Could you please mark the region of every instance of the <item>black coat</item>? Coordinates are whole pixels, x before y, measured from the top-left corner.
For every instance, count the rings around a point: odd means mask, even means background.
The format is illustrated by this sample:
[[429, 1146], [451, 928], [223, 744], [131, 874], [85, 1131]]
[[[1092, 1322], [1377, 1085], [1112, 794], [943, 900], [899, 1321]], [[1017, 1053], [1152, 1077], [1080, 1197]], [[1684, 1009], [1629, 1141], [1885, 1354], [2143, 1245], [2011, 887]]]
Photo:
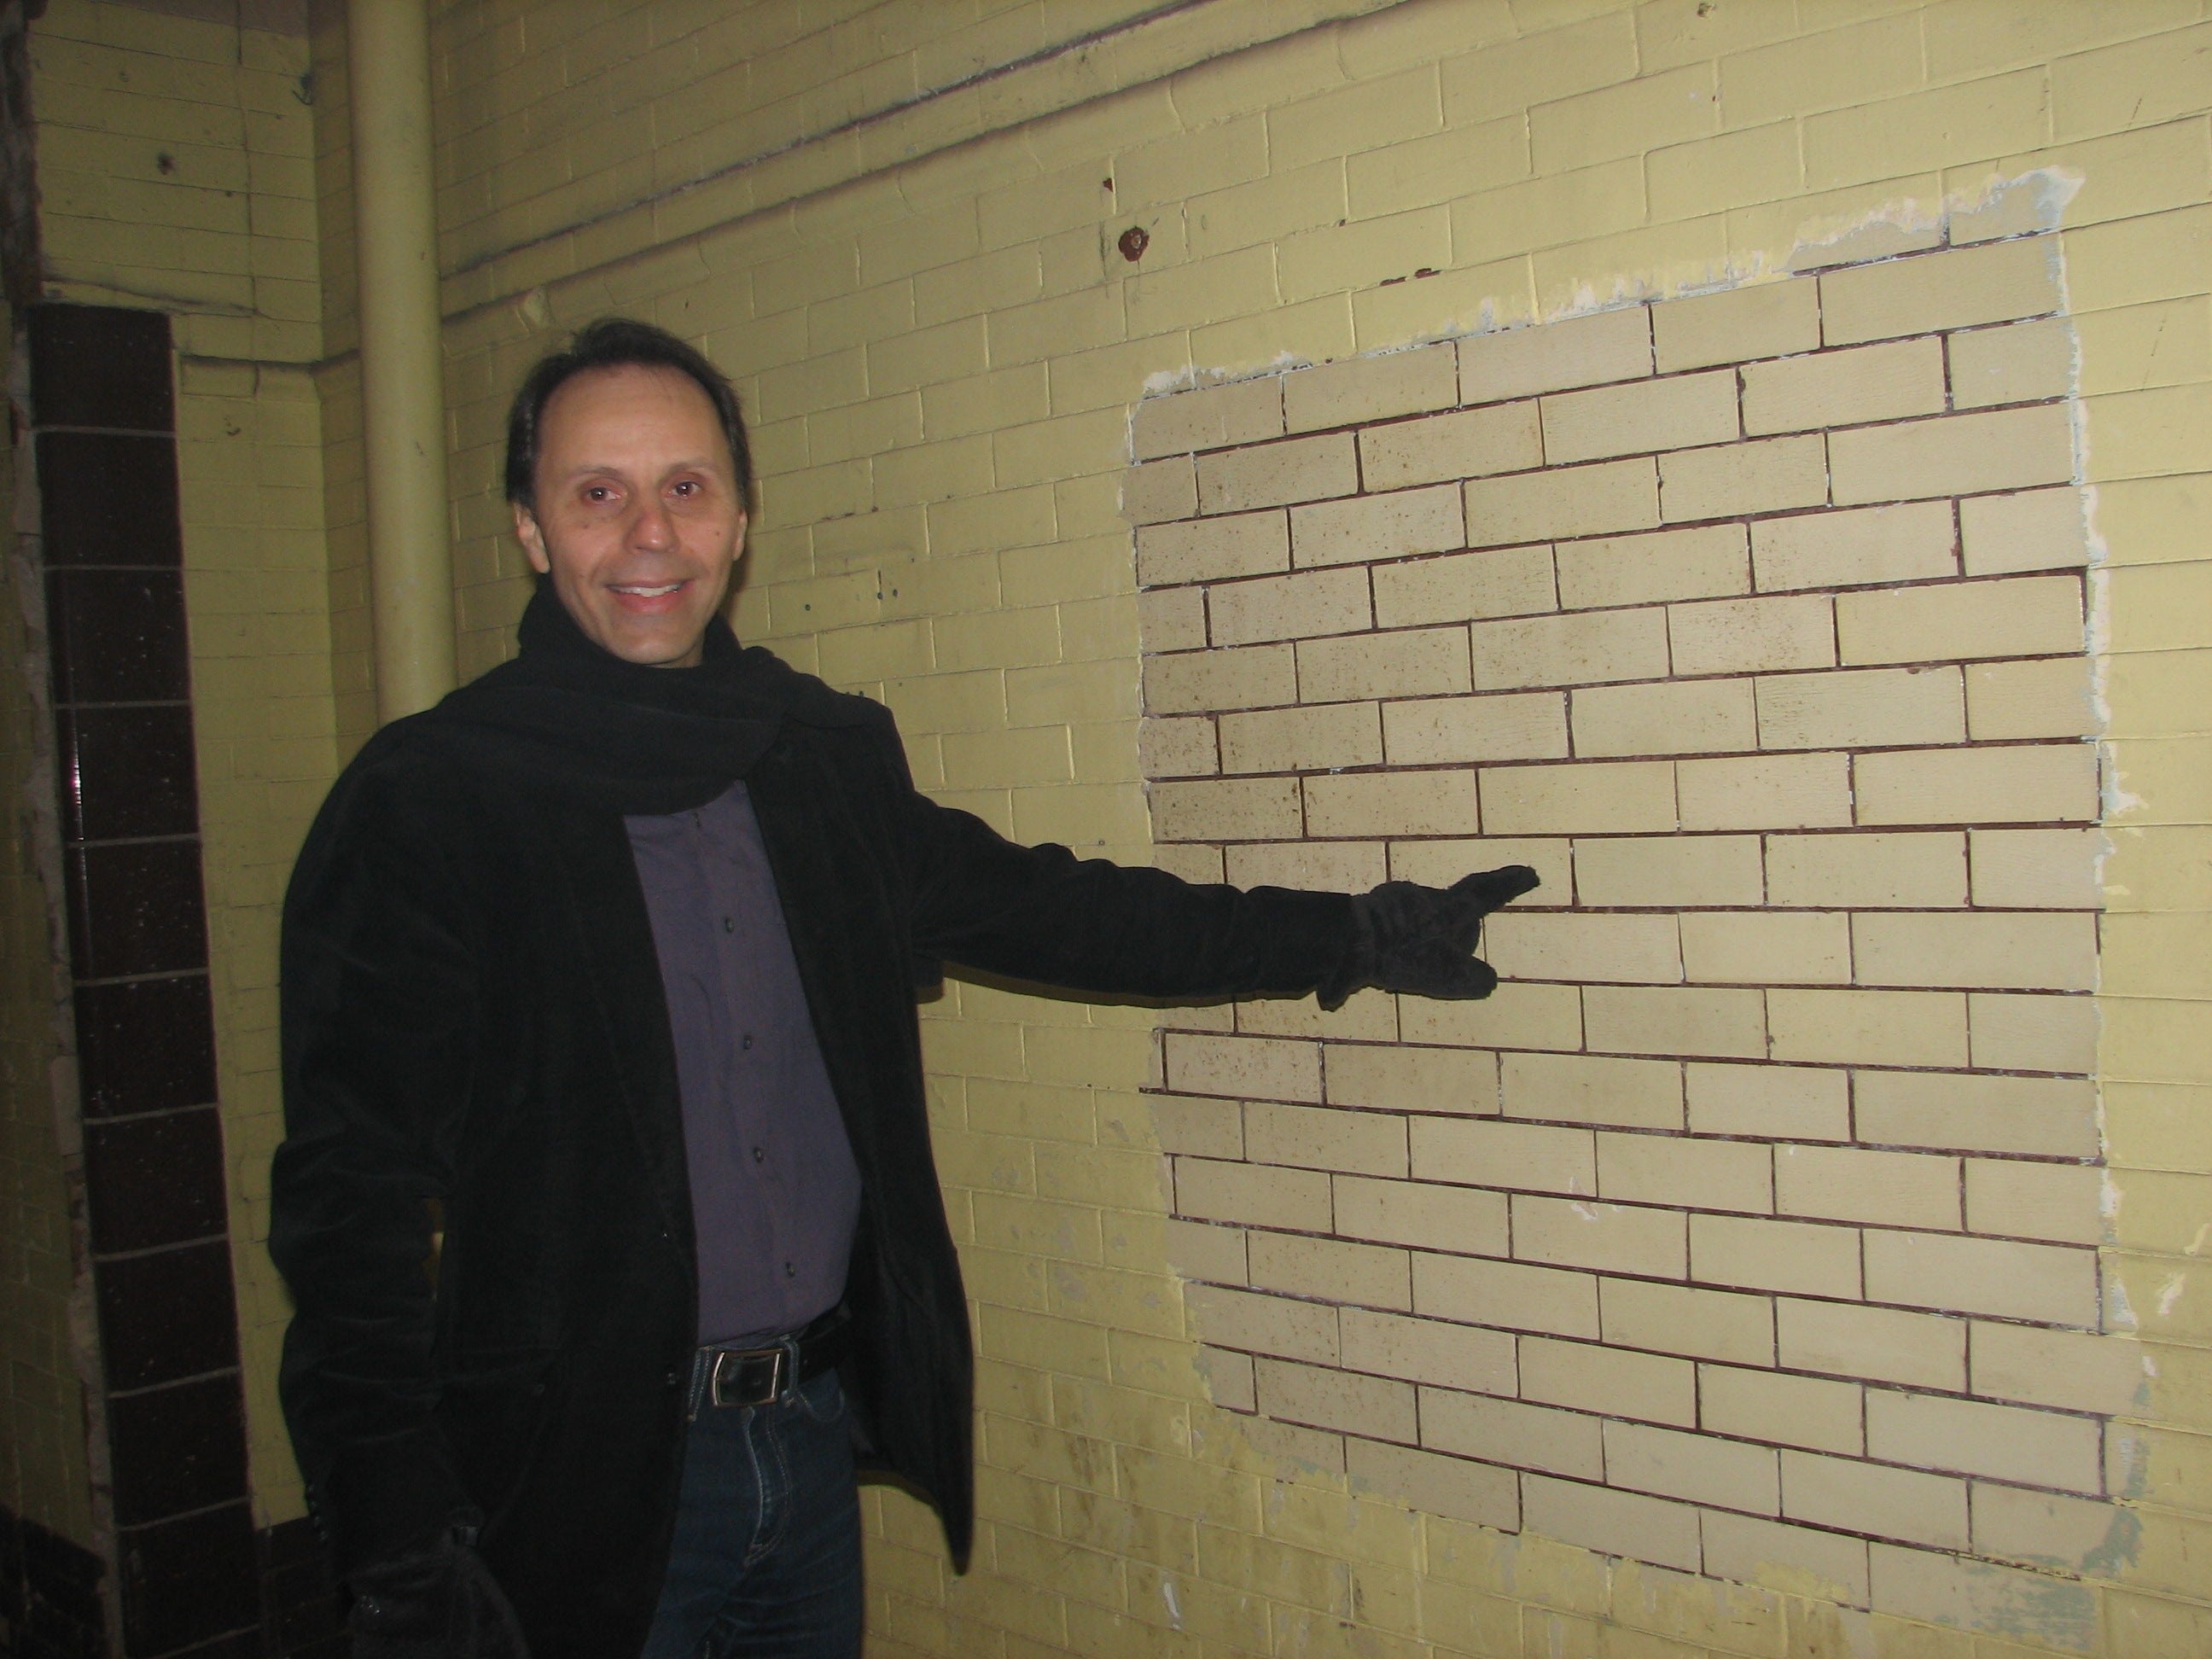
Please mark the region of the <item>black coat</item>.
[[[644, 900], [621, 816], [467, 760], [438, 710], [380, 732], [336, 784], [302, 851], [285, 904], [282, 981], [287, 1133], [273, 1168], [270, 1249], [295, 1298], [280, 1390], [311, 1500], [342, 1572], [420, 1545], [462, 1510], [483, 1515], [482, 1550], [515, 1602], [538, 1659], [635, 1653], [650, 1621], [672, 1528], [696, 1310], [693, 1237], [674, 1052]], [[848, 1291], [857, 1336], [846, 1380], [875, 1463], [932, 1498], [959, 1559], [971, 1532], [971, 1361], [964, 1301], [931, 1157], [914, 999], [917, 965], [941, 958], [1042, 985], [1181, 1000], [1306, 993], [1334, 966], [1350, 941], [1350, 906], [1341, 896], [1190, 886], [1164, 874], [1019, 846], [914, 791], [887, 712], [789, 675], [785, 719], [747, 777], [807, 998], [864, 1187]], [[432, 1273], [432, 1199], [442, 1208], [444, 1243]]]

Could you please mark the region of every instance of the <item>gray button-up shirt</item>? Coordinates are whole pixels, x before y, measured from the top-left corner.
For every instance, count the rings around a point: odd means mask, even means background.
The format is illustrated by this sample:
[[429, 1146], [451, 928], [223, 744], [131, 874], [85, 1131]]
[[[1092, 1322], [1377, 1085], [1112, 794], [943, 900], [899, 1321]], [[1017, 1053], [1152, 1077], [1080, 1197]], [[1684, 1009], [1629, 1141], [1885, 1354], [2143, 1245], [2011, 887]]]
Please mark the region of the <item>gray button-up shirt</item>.
[[675, 1046], [700, 1278], [700, 1340], [731, 1344], [797, 1330], [841, 1299], [860, 1199], [860, 1182], [805, 1002], [778, 895], [746, 787], [740, 781], [706, 806], [672, 816], [630, 816], [624, 820], [650, 917]]

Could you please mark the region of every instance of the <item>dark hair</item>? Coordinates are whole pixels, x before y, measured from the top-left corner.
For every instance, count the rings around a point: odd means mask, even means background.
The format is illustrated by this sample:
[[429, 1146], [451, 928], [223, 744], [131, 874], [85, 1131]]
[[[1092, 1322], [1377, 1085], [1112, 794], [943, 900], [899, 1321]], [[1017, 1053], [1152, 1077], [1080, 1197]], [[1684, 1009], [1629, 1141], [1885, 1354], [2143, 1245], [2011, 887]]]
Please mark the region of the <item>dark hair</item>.
[[657, 325], [621, 317], [604, 317], [578, 330], [566, 349], [546, 355], [533, 366], [515, 395], [509, 412], [504, 477], [506, 499], [534, 510], [534, 481], [543, 412], [555, 392], [575, 375], [592, 370], [632, 366], [676, 369], [695, 382], [712, 403], [728, 444], [740, 503], [749, 500], [752, 478], [749, 449], [737, 394], [726, 378], [696, 348]]

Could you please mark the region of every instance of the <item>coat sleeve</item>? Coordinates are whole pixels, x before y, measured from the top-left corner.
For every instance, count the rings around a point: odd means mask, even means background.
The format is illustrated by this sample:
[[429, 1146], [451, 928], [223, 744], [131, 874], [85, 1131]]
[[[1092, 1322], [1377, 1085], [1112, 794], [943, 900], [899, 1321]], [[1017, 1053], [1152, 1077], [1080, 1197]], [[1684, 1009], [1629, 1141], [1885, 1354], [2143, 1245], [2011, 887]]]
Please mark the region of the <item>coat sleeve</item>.
[[913, 854], [916, 951], [984, 971], [1070, 990], [1188, 1002], [1305, 995], [1329, 979], [1352, 947], [1351, 899], [1345, 894], [1194, 884], [1163, 871], [1077, 857], [1064, 846], [1012, 843], [972, 814], [933, 803], [912, 786], [896, 735], [885, 726], [902, 795], [906, 844]]
[[342, 1572], [421, 1547], [470, 1507], [432, 1413], [440, 1395], [434, 1367], [431, 1202], [448, 1191], [453, 1139], [471, 1082], [477, 1000], [475, 961], [448, 854], [391, 778], [358, 765], [334, 790], [307, 841], [286, 896], [282, 942], [281, 988], [286, 1137], [272, 1164], [270, 1250], [295, 1302], [280, 1374], [281, 1398], [314, 1513]]

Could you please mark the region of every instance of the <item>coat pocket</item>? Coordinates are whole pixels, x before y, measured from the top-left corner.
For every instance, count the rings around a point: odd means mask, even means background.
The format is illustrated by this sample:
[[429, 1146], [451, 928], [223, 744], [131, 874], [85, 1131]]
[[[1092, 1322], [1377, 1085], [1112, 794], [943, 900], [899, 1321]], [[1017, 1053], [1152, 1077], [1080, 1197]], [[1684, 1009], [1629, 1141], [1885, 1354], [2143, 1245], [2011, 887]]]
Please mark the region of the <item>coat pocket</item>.
[[553, 1353], [535, 1353], [474, 1356], [469, 1364], [453, 1372], [445, 1382], [436, 1415], [449, 1446], [453, 1464], [473, 1501], [485, 1516], [487, 1529], [497, 1524], [537, 1456], [556, 1414], [559, 1367]]

